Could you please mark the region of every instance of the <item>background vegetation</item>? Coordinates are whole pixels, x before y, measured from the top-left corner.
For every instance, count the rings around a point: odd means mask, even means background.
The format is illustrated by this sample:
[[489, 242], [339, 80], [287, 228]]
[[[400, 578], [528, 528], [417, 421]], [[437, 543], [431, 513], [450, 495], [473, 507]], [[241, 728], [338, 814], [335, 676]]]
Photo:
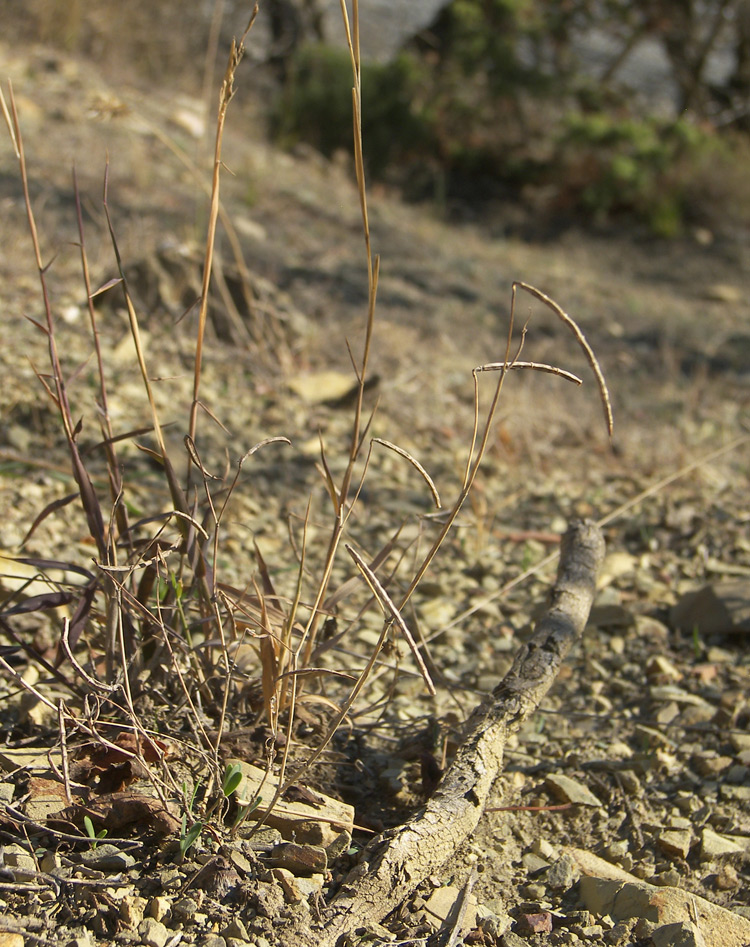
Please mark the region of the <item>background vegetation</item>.
[[[409, 198], [483, 206], [490, 199], [514, 199], [541, 221], [558, 222], [574, 217], [600, 225], [630, 216], [663, 237], [679, 234], [689, 227], [736, 227], [750, 216], [750, 198], [744, 172], [748, 154], [750, 87], [750, 0], [450, 0], [424, 29], [402, 41], [400, 50], [385, 61], [364, 63], [363, 82], [366, 149], [369, 175], [397, 184]], [[138, 0], [114, 11], [111, 2], [11, 1], [10, 27], [25, 36], [64, 45], [103, 61], [133, 63], [148, 76], [181, 73], [198, 88], [207, 72], [206, 49], [222, 48], [243, 10], [235, 0], [177, 9], [175, 4], [148, 5]], [[306, 141], [327, 155], [350, 148], [350, 105], [343, 77], [350, 65], [338, 31], [338, 5], [320, 0], [267, 0], [266, 29], [271, 32], [265, 97], [272, 133], [287, 146]]]

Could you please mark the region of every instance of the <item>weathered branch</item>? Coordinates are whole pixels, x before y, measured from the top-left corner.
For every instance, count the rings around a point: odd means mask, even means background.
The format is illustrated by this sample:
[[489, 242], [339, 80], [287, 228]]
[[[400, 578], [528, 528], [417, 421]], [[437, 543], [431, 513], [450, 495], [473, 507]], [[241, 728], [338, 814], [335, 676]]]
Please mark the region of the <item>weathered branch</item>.
[[[378, 922], [401, 903], [428, 876], [448, 861], [477, 825], [485, 807], [491, 787], [501, 771], [504, 749], [508, 738], [537, 707], [556, 677], [562, 662], [585, 627], [594, 596], [596, 576], [604, 555], [604, 542], [600, 531], [591, 521], [572, 523], [562, 540], [558, 577], [552, 592], [552, 603], [526, 644], [521, 647], [507, 676], [474, 712], [468, 722], [466, 736], [454, 760], [425, 807], [404, 824], [381, 835], [365, 849], [362, 860], [348, 876], [339, 894], [324, 913], [323, 922], [309, 942], [321, 947], [335, 947], [347, 933], [373, 922]], [[296, 943], [306, 943], [307, 938], [298, 934]]]

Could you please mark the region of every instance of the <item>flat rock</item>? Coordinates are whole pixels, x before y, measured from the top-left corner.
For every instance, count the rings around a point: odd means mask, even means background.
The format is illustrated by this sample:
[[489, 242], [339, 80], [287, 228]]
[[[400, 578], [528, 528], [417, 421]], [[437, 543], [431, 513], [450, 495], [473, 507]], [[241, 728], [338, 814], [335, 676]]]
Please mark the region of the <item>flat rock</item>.
[[[428, 922], [437, 930], [447, 923], [455, 922], [461, 905], [461, 889], [455, 886], [447, 885], [436, 889], [427, 901], [425, 907]], [[477, 907], [477, 899], [473, 894], [469, 894], [467, 909], [462, 924], [462, 931], [472, 930], [476, 925]]]
[[695, 923], [688, 921], [663, 925], [657, 928], [652, 932], [651, 937], [654, 947], [707, 947], [705, 939], [700, 929]]
[[558, 798], [564, 802], [591, 807], [602, 807], [602, 802], [582, 783], [569, 777], [559, 774], [550, 774], [545, 781], [546, 787]]
[[[332, 844], [343, 831], [351, 833], [354, 819], [354, 808], [349, 805], [317, 791], [309, 790], [303, 787], [292, 799], [284, 798], [277, 801], [267, 819], [267, 825], [279, 830], [283, 838], [314, 846], [326, 846]], [[248, 802], [260, 796], [263, 801], [249, 817], [259, 819], [265, 815], [266, 805], [274, 796], [278, 785], [278, 776], [267, 773], [264, 769], [238, 759], [229, 759], [227, 765], [238, 765], [242, 772], [242, 780], [237, 790], [237, 797]]]
[[744, 846], [739, 844], [732, 839], [718, 834], [706, 826], [701, 833], [701, 840], [700, 857], [702, 861], [709, 861], [722, 856], [740, 854], [746, 850]]
[[671, 857], [677, 857], [682, 859], [686, 859], [688, 855], [692, 841], [692, 832], [688, 829], [670, 829], [660, 833], [657, 839], [657, 843], [662, 852]]
[[581, 898], [587, 909], [597, 916], [609, 915], [615, 922], [635, 918], [641, 918], [659, 925], [689, 923], [697, 916], [697, 925], [705, 942], [705, 947], [745, 947], [750, 941], [750, 920], [676, 887], [659, 887], [643, 882], [638, 883], [613, 881], [603, 878], [583, 876], [579, 886]]
[[319, 846], [301, 844], [290, 842], [278, 844], [271, 852], [268, 861], [273, 867], [287, 869], [295, 875], [306, 875], [327, 871], [327, 854], [325, 849]]
[[730, 579], [712, 583], [696, 590], [685, 593], [672, 608], [670, 612], [670, 621], [673, 627], [688, 633], [697, 632], [702, 635], [750, 631], [750, 600], [747, 581]]

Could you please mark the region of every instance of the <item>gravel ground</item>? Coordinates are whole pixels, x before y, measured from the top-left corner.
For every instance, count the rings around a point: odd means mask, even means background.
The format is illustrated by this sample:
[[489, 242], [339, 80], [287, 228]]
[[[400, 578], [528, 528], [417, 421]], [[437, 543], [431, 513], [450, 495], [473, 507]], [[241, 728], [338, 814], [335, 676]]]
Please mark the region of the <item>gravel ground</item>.
[[[630, 234], [590, 236], [572, 230], [541, 246], [509, 236], [502, 214], [481, 224], [440, 222], [429, 209], [404, 207], [389, 193], [372, 194], [370, 221], [383, 269], [368, 407], [379, 401], [373, 433], [404, 447], [427, 468], [448, 506], [460, 483], [472, 426], [471, 367], [503, 358], [511, 279], [528, 279], [576, 317], [600, 358], [612, 392], [617, 433], [609, 444], [593, 379], [571, 335], [552, 313], [524, 298], [516, 316], [530, 319], [524, 357], [574, 370], [586, 380], [582, 390], [533, 372], [512, 376], [472, 501], [415, 599], [411, 620], [426, 642], [439, 693], [430, 699], [405, 647], [395, 646], [352, 711], [350, 727], [310, 775], [309, 787], [354, 806], [353, 823], [372, 832], [397, 823], [425, 800], [425, 753], [439, 766], [452, 756], [464, 716], [501, 678], [543, 601], [554, 564], [519, 577], [548, 558], [571, 516], [603, 520], [609, 549], [590, 626], [541, 709], [509, 748], [494, 807], [454, 862], [426, 883], [376, 935], [417, 944], [448, 930], [446, 916], [469, 879], [477, 903], [466, 916], [466, 944], [744, 944], [750, 942], [750, 731], [747, 576], [750, 572], [747, 431], [747, 243], [716, 233], [666, 245]], [[57, 721], [41, 701], [7, 674], [1, 686], [3, 797], [0, 927], [32, 942], [195, 944], [211, 947], [282, 943], [283, 922], [318, 905], [340, 882], [369, 833], [302, 843], [297, 861], [275, 835], [231, 836], [217, 814], [182, 858], [184, 781], [206, 782], [185, 708], [153, 701], [149, 725], [164, 763], [160, 784], [176, 787], [161, 810], [143, 773], [118, 771], [122, 758], [101, 761], [79, 727], [66, 748], [101, 840], [84, 837], [83, 810], [63, 815]], [[205, 400], [228, 429], [201, 426], [200, 457], [214, 471], [270, 434], [290, 437], [291, 453], [267, 447], [248, 470], [228, 515], [220, 565], [226, 584], [243, 588], [255, 570], [254, 541], [283, 595], [293, 595], [295, 572], [286, 516], [298, 525], [312, 494], [308, 567], [318, 568], [330, 526], [325, 487], [316, 468], [322, 432], [334, 477], [340, 474], [351, 422], [351, 369], [344, 339], [359, 351], [367, 287], [357, 197], [345, 159], [331, 165], [311, 154], [279, 155], [252, 131], [257, 114], [247, 77], [231, 112], [224, 194], [249, 267], [255, 310], [237, 323], [215, 302], [204, 374]], [[188, 131], [200, 108], [170, 91], [108, 84], [84, 63], [42, 50], [0, 49], [3, 72], [14, 77], [45, 259], [56, 257], [49, 275], [75, 410], [91, 443], [95, 417], [69, 169], [75, 158], [83, 195], [94, 286], [114, 276], [99, 204], [104, 148], [110, 152], [110, 205], [144, 327], [160, 411], [177, 424], [166, 433], [178, 453], [191, 391], [192, 316], [176, 321], [195, 292], [205, 198], [164, 144], [165, 133], [197, 161], [204, 153]], [[40, 319], [40, 304], [12, 151], [5, 145], [0, 160], [4, 226], [0, 241], [3, 305], [0, 548], [11, 556], [39, 511], [73, 489], [54, 412], [31, 367], [44, 365], [46, 339], [23, 316]], [[375, 454], [351, 536], [370, 555], [402, 524], [403, 575], [437, 529], [428, 491], [414, 468], [396, 456]], [[117, 431], [133, 430], [148, 418], [120, 305], [104, 297], [100, 325]], [[264, 765], [264, 729], [251, 691], [258, 672], [252, 663], [233, 698], [222, 758]], [[42, 522], [22, 553], [92, 565], [84, 518], [70, 505]], [[5, 621], [39, 654], [53, 656], [61, 618], [7, 612], [20, 598], [17, 561], [2, 579]], [[348, 635], [325, 659], [340, 669], [359, 668], [382, 621], [342, 607], [337, 623]], [[61, 688], [6, 635], [1, 652], [40, 696], [61, 699], [81, 721], [87, 712], [79, 694]], [[124, 450], [132, 508], [159, 511], [168, 500], [147, 458]], [[330, 719], [323, 702], [302, 718], [298, 740], [316, 744]], [[96, 669], [94, 631], [81, 657]], [[222, 258], [230, 289], [234, 270], [222, 237]], [[354, 568], [341, 561], [334, 582], [350, 579]], [[309, 867], [327, 846], [323, 870]]]

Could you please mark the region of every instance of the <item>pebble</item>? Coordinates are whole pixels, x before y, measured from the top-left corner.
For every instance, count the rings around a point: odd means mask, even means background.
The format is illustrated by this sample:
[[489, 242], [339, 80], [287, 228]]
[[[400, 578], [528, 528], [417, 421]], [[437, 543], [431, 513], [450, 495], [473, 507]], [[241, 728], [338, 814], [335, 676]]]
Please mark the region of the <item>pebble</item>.
[[147, 909], [148, 916], [158, 921], [162, 921], [171, 917], [172, 911], [171, 901], [167, 898], [162, 896], [156, 896], [149, 903]]
[[565, 802], [592, 807], [601, 807], [602, 803], [583, 783], [561, 774], [550, 774], [545, 781], [546, 787], [550, 789], [556, 797]]
[[124, 924], [132, 928], [137, 928], [144, 919], [146, 910], [148, 903], [147, 899], [139, 896], [127, 896], [121, 901], [119, 909], [119, 915]]
[[701, 838], [700, 857], [702, 861], [709, 861], [726, 855], [741, 854], [746, 850], [745, 847], [739, 844], [730, 838], [718, 834], [711, 829], [707, 827], [702, 830]]
[[547, 874], [546, 881], [551, 888], [558, 890], [566, 890], [573, 886], [580, 877], [580, 872], [569, 854], [564, 854], [552, 865]]
[[222, 937], [226, 939], [233, 939], [248, 942], [248, 932], [243, 922], [238, 918], [233, 918], [227, 926], [220, 932]]
[[745, 805], [750, 805], [750, 786], [736, 786], [723, 784], [720, 788], [720, 793], [722, 801], [729, 802], [736, 802]]
[[691, 921], [682, 921], [657, 927], [650, 936], [654, 947], [706, 947], [706, 941], [698, 927]]
[[188, 896], [180, 899], [173, 904], [171, 911], [173, 917], [178, 921], [183, 923], [192, 921], [200, 906], [194, 898]]
[[138, 932], [144, 947], [164, 947], [169, 935], [168, 929], [162, 924], [152, 918], [145, 918], [138, 927]]
[[136, 864], [136, 860], [132, 855], [121, 851], [113, 844], [99, 844], [94, 848], [80, 853], [81, 860], [87, 867], [104, 872], [116, 872], [128, 870]]
[[733, 761], [731, 757], [725, 756], [720, 756], [714, 753], [708, 751], [695, 754], [691, 758], [691, 765], [699, 775], [707, 777], [712, 777], [722, 773], [730, 767]]
[[272, 849], [268, 862], [274, 867], [285, 868], [297, 875], [327, 871], [327, 853], [323, 847], [311, 845], [302, 845], [290, 842], [286, 842], [276, 846]]
[[550, 862], [538, 855], [532, 852], [527, 852], [522, 857], [522, 862], [527, 871], [531, 874], [540, 873], [550, 868]]

